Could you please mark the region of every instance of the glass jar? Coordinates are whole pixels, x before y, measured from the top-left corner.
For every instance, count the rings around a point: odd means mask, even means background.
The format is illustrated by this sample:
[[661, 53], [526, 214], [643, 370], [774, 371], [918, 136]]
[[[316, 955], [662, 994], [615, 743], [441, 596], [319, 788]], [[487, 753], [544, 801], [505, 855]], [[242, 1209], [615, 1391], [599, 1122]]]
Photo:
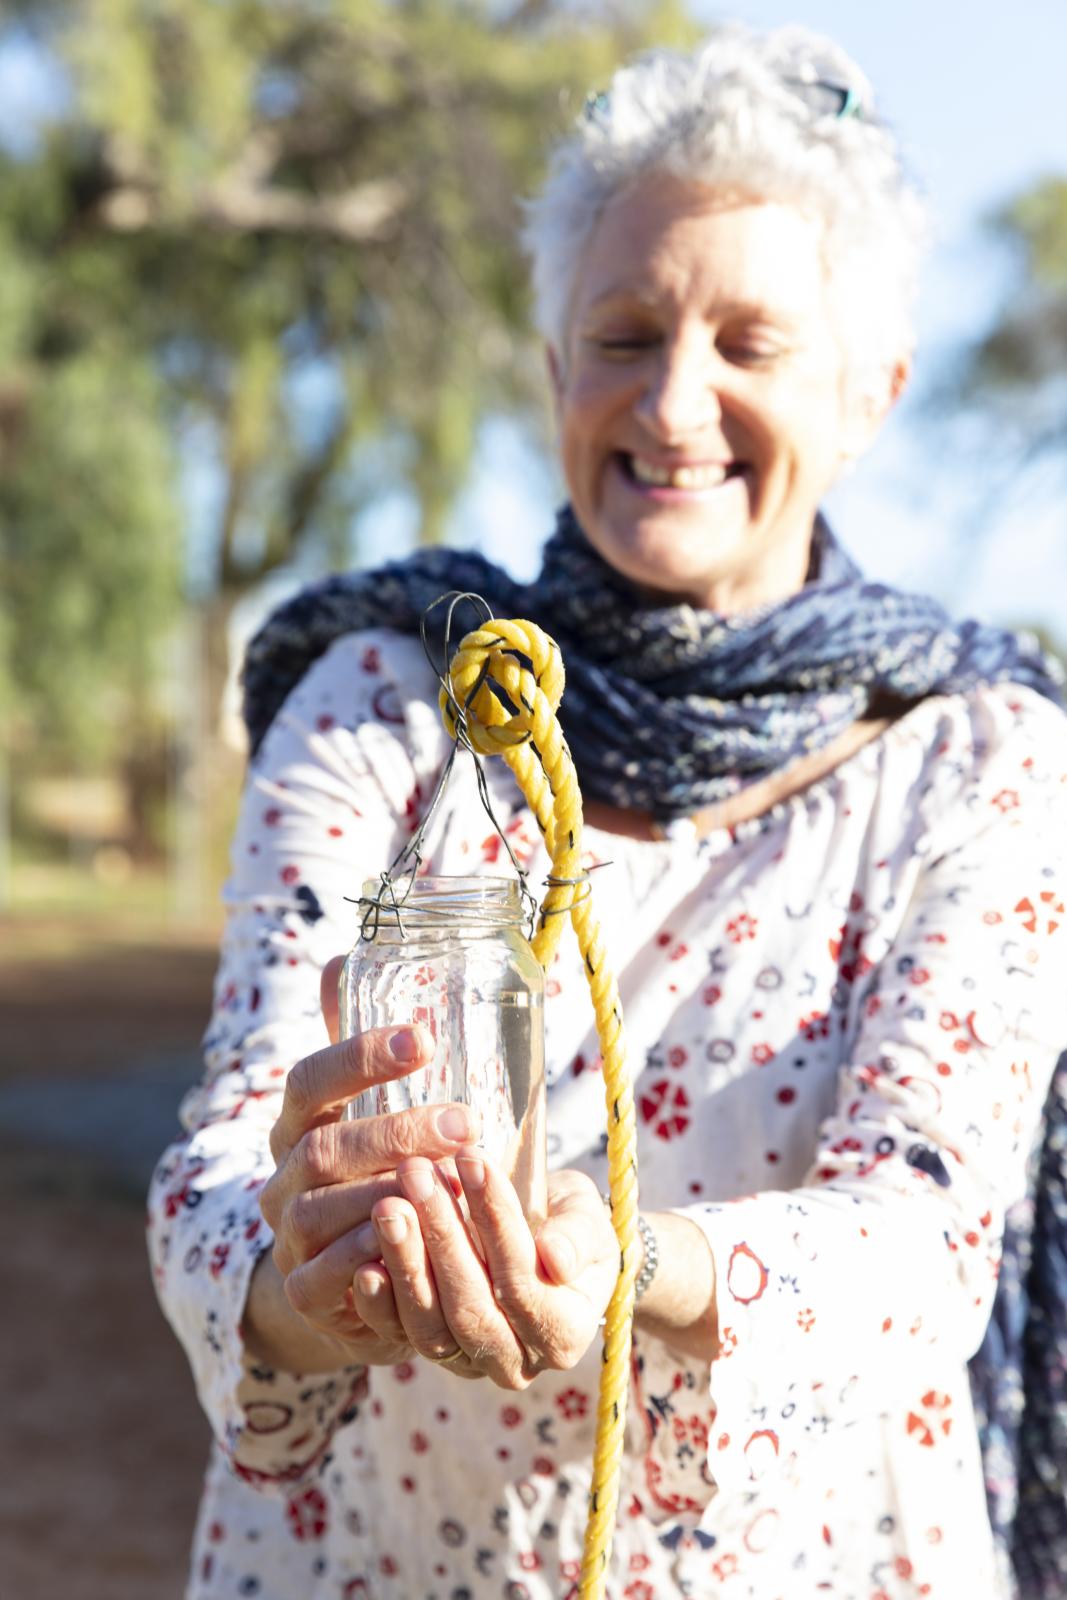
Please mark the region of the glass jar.
[[[434, 1056], [427, 1066], [362, 1093], [347, 1108], [351, 1118], [392, 1113], [427, 1104], [462, 1102], [477, 1108], [481, 1121], [480, 1146], [510, 1177], [533, 1228], [545, 1218], [547, 1173], [543, 1024], [543, 973], [523, 932], [520, 887], [515, 879], [428, 876], [416, 879], [401, 907], [372, 907], [364, 934], [346, 960], [340, 980], [340, 1026], [343, 1037], [377, 1027], [420, 1023], [435, 1040]], [[365, 899], [377, 899], [381, 883], [373, 879], [364, 886]]]

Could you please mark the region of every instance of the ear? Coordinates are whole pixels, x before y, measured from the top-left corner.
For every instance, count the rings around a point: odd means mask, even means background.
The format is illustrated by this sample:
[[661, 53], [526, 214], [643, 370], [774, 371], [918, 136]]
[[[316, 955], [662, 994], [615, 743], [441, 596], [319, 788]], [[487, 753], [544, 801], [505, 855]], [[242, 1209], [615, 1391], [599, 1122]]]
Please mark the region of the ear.
[[872, 445], [887, 417], [906, 389], [912, 370], [910, 354], [872, 375], [852, 398], [845, 421], [842, 438], [841, 459], [845, 466], [851, 465]]

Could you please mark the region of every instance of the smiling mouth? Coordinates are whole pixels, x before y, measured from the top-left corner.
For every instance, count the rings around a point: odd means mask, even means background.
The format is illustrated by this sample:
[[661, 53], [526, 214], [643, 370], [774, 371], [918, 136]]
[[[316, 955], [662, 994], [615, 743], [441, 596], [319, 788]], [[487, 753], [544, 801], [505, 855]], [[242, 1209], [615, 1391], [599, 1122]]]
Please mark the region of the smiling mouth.
[[631, 482], [641, 487], [694, 491], [714, 489], [730, 479], [743, 475], [746, 464], [739, 462], [710, 462], [679, 464], [667, 467], [631, 453], [620, 452], [618, 458], [624, 472]]

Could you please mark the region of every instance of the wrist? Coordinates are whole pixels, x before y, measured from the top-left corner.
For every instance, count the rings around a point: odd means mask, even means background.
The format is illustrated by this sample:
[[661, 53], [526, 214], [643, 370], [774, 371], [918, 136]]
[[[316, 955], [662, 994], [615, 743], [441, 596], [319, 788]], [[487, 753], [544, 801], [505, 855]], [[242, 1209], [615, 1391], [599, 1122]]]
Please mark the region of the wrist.
[[357, 1359], [341, 1339], [317, 1329], [292, 1307], [286, 1295], [283, 1278], [269, 1250], [260, 1257], [253, 1269], [241, 1329], [246, 1351], [254, 1360], [272, 1368], [300, 1374], [331, 1373], [352, 1365]]
[[682, 1354], [710, 1362], [718, 1354], [718, 1340], [715, 1263], [708, 1240], [698, 1225], [679, 1212], [647, 1213], [647, 1220], [656, 1240], [659, 1262], [641, 1302], [635, 1307], [635, 1320], [641, 1329], [657, 1337]]

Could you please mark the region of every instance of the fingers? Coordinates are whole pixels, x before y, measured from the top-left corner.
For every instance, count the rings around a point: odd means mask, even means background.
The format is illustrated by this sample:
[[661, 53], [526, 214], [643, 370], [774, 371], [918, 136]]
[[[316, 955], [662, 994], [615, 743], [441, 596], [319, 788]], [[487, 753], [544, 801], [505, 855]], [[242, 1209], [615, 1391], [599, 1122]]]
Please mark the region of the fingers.
[[[352, 1307], [351, 1291], [354, 1277], [366, 1263], [379, 1261], [380, 1253], [374, 1224], [367, 1222], [335, 1241], [312, 1259], [290, 1271], [284, 1278], [285, 1294], [293, 1309], [317, 1326], [332, 1324], [336, 1317], [338, 1305]], [[353, 1326], [358, 1326], [360, 1319], [353, 1313], [351, 1319]], [[399, 1338], [390, 1342], [403, 1342], [402, 1330], [398, 1330]]]
[[[438, 1298], [428, 1257], [415, 1211], [400, 1198], [382, 1203], [374, 1215], [372, 1224], [381, 1258], [387, 1272], [395, 1308], [406, 1338], [417, 1353], [434, 1361], [453, 1352], [457, 1342], [448, 1328]], [[357, 1283], [357, 1296], [362, 1297], [364, 1283]]]
[[[356, 1273], [352, 1283], [353, 1307], [366, 1326], [384, 1343], [408, 1346], [407, 1336], [398, 1312], [390, 1276], [380, 1261], [364, 1266]], [[375, 1234], [375, 1250], [381, 1250]]]
[[[365, 1266], [357, 1273], [354, 1286], [354, 1302], [369, 1331], [374, 1332], [384, 1345], [395, 1345], [402, 1350], [404, 1359], [416, 1352], [410, 1344], [398, 1311], [390, 1277], [381, 1263]], [[481, 1370], [474, 1368], [465, 1360], [457, 1365], [449, 1364], [449, 1370], [453, 1375], [470, 1379], [484, 1376]], [[455, 1355], [457, 1342], [449, 1337], [446, 1351], [442, 1342], [440, 1354]]]
[[333, 1184], [323, 1188], [298, 1193], [288, 1202], [281, 1227], [276, 1231], [274, 1257], [280, 1271], [287, 1273], [313, 1258], [334, 1241], [369, 1221], [372, 1208], [377, 1201], [399, 1193], [395, 1177], [385, 1175], [357, 1182]]
[[537, 1251], [514, 1187], [479, 1150], [469, 1149], [458, 1152], [456, 1163], [473, 1224], [478, 1233], [497, 1298], [502, 1303], [512, 1289], [525, 1296], [538, 1279]]
[[549, 1183], [550, 1214], [536, 1241], [530, 1232], [513, 1186], [478, 1150], [461, 1151], [455, 1158], [471, 1217], [483, 1247], [496, 1302], [528, 1354], [527, 1371], [545, 1368], [568, 1369], [590, 1344], [618, 1273], [618, 1248], [607, 1211], [590, 1179], [571, 1173], [563, 1183]]
[[401, 1160], [416, 1153], [437, 1157], [453, 1156], [456, 1150], [477, 1135], [478, 1117], [472, 1108], [456, 1105], [417, 1107], [404, 1112], [352, 1121], [336, 1121], [319, 1124], [301, 1137], [263, 1189], [259, 1203], [264, 1216], [277, 1236], [287, 1219], [287, 1213], [297, 1196], [341, 1184], [392, 1172]]
[[346, 958], [341, 954], [330, 959], [324, 967], [320, 976], [320, 1005], [331, 1043], [336, 1044], [339, 1038], [339, 980]]
[[553, 1175], [550, 1181], [549, 1217], [536, 1235], [537, 1254], [545, 1274], [555, 1285], [572, 1283], [603, 1254], [605, 1239], [604, 1224], [610, 1227], [610, 1213], [592, 1181], [576, 1171]]
[[494, 1300], [524, 1355], [524, 1374], [529, 1377], [544, 1364], [555, 1364], [548, 1350], [548, 1309], [534, 1241], [513, 1184], [478, 1150], [467, 1149], [457, 1156], [456, 1163], [471, 1219], [492, 1285]]
[[420, 1027], [376, 1028], [328, 1047], [296, 1063], [286, 1079], [282, 1108], [270, 1136], [271, 1151], [279, 1166], [304, 1134], [327, 1121], [335, 1121], [346, 1102], [373, 1086], [406, 1075], [431, 1060], [434, 1046], [428, 1031]]
[[467, 1353], [476, 1368], [504, 1387], [524, 1387], [525, 1353], [498, 1307], [486, 1270], [473, 1245], [448, 1183], [427, 1160], [416, 1159], [403, 1163], [396, 1173], [408, 1203], [390, 1199], [376, 1205], [373, 1216], [400, 1319], [412, 1347], [432, 1360], [455, 1351], [457, 1345]]

